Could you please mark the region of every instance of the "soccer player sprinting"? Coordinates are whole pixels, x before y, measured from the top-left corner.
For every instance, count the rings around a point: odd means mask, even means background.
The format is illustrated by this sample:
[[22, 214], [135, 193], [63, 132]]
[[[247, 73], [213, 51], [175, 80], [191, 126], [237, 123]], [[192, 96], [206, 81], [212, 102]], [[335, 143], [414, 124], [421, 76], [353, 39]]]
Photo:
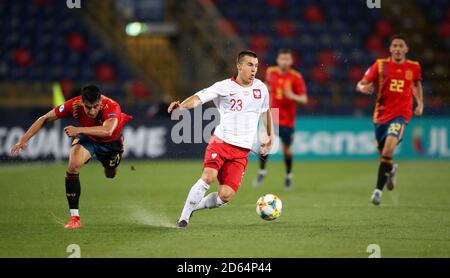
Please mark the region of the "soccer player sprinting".
[[[176, 108], [189, 109], [213, 100], [220, 114], [220, 124], [216, 127], [205, 152], [203, 170], [201, 177], [191, 188], [180, 217], [176, 224], [179, 229], [187, 226], [193, 212], [199, 210], [217, 208], [230, 201], [240, 186], [248, 161], [248, 154], [251, 149], [257, 133], [259, 119], [261, 118], [267, 132], [267, 136], [261, 145], [262, 153], [266, 154], [270, 151], [273, 140], [272, 116], [269, 107], [269, 95], [266, 85], [255, 77], [258, 66], [258, 59], [256, 53], [249, 51], [241, 51], [237, 58], [238, 76], [218, 82], [186, 99], [181, 103], [177, 101], [172, 102], [168, 109], [169, 114]], [[220, 182], [218, 192], [214, 192], [204, 197], [205, 193], [216, 179]]]
[[[278, 125], [279, 135], [282, 142], [282, 146], [286, 168], [286, 173], [284, 185], [287, 190], [291, 189], [292, 181], [292, 167], [293, 157], [291, 147], [293, 140], [297, 104], [307, 104], [308, 100], [306, 86], [303, 78], [301, 74], [295, 70], [291, 68], [293, 63], [292, 51], [288, 49], [279, 49], [277, 57], [277, 66], [269, 67], [266, 72], [266, 78], [265, 82], [269, 89], [271, 98], [271, 108], [277, 108], [279, 117], [274, 117], [274, 124]], [[267, 173], [266, 164], [268, 157], [267, 155], [262, 157], [258, 174], [253, 183], [255, 187], [261, 185]]]
[[378, 177], [376, 187], [371, 198], [372, 203], [376, 205], [380, 204], [383, 189], [386, 184], [388, 190], [393, 190], [396, 180], [396, 174], [398, 165], [393, 163], [393, 156], [397, 145], [401, 142], [404, 128], [408, 123], [413, 114], [413, 95], [417, 104], [414, 114], [417, 116], [421, 116], [423, 112], [423, 90], [421, 82], [421, 68], [420, 63], [406, 59], [406, 55], [409, 51], [407, 38], [401, 34], [396, 34], [391, 39], [390, 49], [391, 57], [384, 59], [378, 59], [368, 70], [362, 80], [357, 83], [356, 90], [359, 92], [370, 95], [374, 92], [374, 82], [376, 82], [377, 91], [375, 108], [373, 118], [375, 126], [375, 134], [381, 159], [378, 173]]
[[98, 87], [91, 85], [87, 85], [81, 89], [81, 96], [76, 97], [67, 101], [63, 104], [58, 106], [36, 120], [16, 145], [11, 148], [11, 155], [17, 155], [27, 147], [27, 142], [46, 124], [62, 118], [72, 118], [77, 120], [81, 127], [75, 127], [70, 125], [64, 128], [67, 135], [74, 138], [70, 152], [68, 166], [65, 179], [66, 194], [69, 206], [71, 217], [70, 221], [63, 227], [69, 229], [81, 227], [79, 212], [79, 201], [81, 190], [79, 175], [80, 168], [86, 163], [95, 155], [101, 162], [104, 168], [104, 173], [107, 178], [114, 178], [121, 160], [123, 151], [123, 138], [121, 134], [123, 125], [133, 117], [122, 113], [119, 104], [113, 100], [103, 95]]

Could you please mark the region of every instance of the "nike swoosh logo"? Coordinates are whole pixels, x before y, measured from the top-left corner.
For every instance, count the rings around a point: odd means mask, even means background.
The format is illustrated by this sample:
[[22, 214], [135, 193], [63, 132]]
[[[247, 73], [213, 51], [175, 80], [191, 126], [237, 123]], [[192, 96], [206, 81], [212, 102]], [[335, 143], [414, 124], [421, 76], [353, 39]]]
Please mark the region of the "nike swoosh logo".
[[238, 93], [230, 93], [229, 95], [232, 97], [233, 96], [237, 94]]

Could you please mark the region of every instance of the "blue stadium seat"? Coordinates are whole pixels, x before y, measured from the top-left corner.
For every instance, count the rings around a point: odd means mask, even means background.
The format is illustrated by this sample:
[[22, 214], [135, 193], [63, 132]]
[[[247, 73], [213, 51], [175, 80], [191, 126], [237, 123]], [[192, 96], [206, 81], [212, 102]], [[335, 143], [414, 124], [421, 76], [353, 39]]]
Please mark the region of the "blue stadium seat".
[[[59, 81], [68, 79], [77, 82], [95, 81], [95, 65], [102, 63], [111, 64], [116, 70], [119, 83], [134, 79], [127, 66], [122, 65], [118, 58], [105, 47], [89, 30], [80, 19], [76, 12], [67, 8], [64, 1], [50, 1], [46, 4], [38, 4], [32, 1], [0, 1], [0, 15], [2, 19], [0, 26], [0, 56], [1, 60], [0, 67], [0, 80], [19, 81]], [[88, 47], [87, 51], [79, 53], [70, 48], [66, 40], [67, 36], [73, 32], [81, 34], [84, 38]], [[16, 64], [13, 54], [17, 48], [26, 48], [31, 54], [33, 63], [26, 67], [21, 67]]]

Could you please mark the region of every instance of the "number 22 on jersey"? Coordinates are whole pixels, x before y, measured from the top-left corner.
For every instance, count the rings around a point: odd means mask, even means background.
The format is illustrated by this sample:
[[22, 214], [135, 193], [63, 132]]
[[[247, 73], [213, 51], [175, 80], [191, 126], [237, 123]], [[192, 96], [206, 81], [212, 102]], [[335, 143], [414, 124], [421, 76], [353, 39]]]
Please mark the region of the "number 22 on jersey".
[[402, 93], [403, 91], [405, 81], [404, 80], [392, 79], [390, 85], [390, 91], [395, 92]]

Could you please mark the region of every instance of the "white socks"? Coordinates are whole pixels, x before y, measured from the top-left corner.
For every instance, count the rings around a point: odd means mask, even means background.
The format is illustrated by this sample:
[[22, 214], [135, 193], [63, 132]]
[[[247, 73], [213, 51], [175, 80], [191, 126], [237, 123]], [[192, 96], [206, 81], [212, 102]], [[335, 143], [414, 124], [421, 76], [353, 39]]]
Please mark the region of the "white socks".
[[259, 174], [264, 176], [267, 175], [267, 170], [265, 169], [259, 169], [258, 171], [258, 175]]
[[77, 209], [70, 209], [70, 213], [72, 217], [74, 216], [78, 216], [79, 218], [79, 210]]
[[189, 193], [180, 217], [180, 220], [184, 220], [189, 221], [191, 214], [194, 210], [195, 207], [199, 204], [207, 190], [209, 189], [209, 185], [201, 179], [199, 179], [192, 187]]
[[217, 208], [223, 205], [224, 203], [220, 198], [218, 194], [218, 192], [214, 192], [209, 194], [205, 197], [203, 198], [202, 199], [194, 209], [194, 211], [195, 211], [208, 208], [208, 209]]

